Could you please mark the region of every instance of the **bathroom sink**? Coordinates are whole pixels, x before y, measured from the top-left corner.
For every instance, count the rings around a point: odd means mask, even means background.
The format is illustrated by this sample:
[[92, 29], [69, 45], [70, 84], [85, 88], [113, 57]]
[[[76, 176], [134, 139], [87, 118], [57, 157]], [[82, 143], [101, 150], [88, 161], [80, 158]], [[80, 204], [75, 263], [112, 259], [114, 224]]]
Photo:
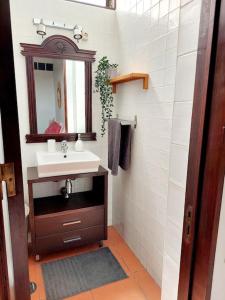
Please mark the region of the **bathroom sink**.
[[99, 171], [98, 170], [100, 162], [100, 158], [91, 152], [87, 151], [77, 152], [73, 151], [69, 151], [65, 154], [61, 152], [57, 152], [53, 153], [46, 152], [37, 152], [36, 154], [37, 162], [38, 176], [41, 177], [57, 176], [62, 175], [93, 172]]

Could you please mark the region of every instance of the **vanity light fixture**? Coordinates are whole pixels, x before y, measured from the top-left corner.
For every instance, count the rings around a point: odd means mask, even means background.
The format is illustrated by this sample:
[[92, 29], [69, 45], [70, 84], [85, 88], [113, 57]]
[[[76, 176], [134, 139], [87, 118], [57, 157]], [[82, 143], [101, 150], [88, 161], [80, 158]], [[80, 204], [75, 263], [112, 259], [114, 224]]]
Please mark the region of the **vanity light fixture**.
[[47, 20], [45, 20], [38, 18], [33, 18], [33, 24], [38, 27], [37, 28], [36, 32], [37, 34], [42, 36], [46, 35], [46, 29], [47, 27], [61, 29], [72, 31], [74, 39], [78, 42], [81, 40], [86, 41], [88, 38], [88, 34], [85, 32], [83, 30], [82, 26], [81, 26], [77, 24], [75, 26], [73, 25], [66, 25], [65, 23]]
[[73, 31], [74, 35], [74, 38], [78, 43], [81, 38], [82, 40], [82, 27], [77, 25], [74, 27], [74, 33]]
[[38, 24], [36, 33], [39, 35], [43, 36], [42, 37], [42, 39], [45, 34], [46, 36], [46, 27], [43, 23], [43, 20], [41, 19], [39, 24]]

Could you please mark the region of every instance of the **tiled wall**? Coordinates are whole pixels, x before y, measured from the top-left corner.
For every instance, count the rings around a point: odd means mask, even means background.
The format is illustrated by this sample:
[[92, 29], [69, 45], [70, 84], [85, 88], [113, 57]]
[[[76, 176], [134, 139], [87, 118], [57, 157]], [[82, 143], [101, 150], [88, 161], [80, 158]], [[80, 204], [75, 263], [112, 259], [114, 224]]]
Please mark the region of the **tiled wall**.
[[198, 36], [200, 0], [188, 2], [176, 0], [152, 0], [130, 1], [118, 0], [117, 25], [120, 47], [120, 72], [147, 72], [150, 76], [150, 85], [147, 91], [142, 90], [141, 82], [132, 82], [119, 87], [117, 95], [117, 105], [118, 113], [124, 118], [132, 118], [136, 113], [138, 120], [138, 125], [133, 135], [132, 148], [132, 162], [130, 170], [126, 172], [120, 170], [119, 176], [113, 178], [113, 221], [143, 264], [159, 284], [163, 286], [163, 299], [176, 300], [177, 268], [179, 271], [180, 249], [188, 150], [196, 59], [196, 51]]
[[118, 113], [123, 117], [132, 118], [136, 113], [138, 122], [137, 128], [134, 132], [132, 146], [132, 162], [130, 170], [126, 172], [120, 171], [119, 176], [113, 179], [113, 223], [116, 224], [130, 246], [157, 282], [161, 285], [163, 265], [165, 230], [167, 215], [167, 201], [169, 170], [170, 148], [172, 129], [173, 104], [174, 100], [178, 40], [179, 18], [180, 9], [179, 2], [166, 0], [158, 1], [127, 1], [120, 0], [117, 5], [119, 10], [117, 14], [118, 24], [118, 34], [121, 48], [120, 73], [133, 72], [147, 72], [150, 76], [149, 89], [146, 91], [142, 89], [142, 83], [137, 81], [118, 87], [117, 104]]
[[200, 16], [201, 4], [201, 0], [185, 1], [181, 0], [180, 19], [180, 24], [178, 40], [178, 53], [174, 105], [172, 131], [171, 144], [169, 180], [167, 212], [167, 219], [165, 235], [164, 261], [163, 265], [162, 292], [162, 299], [165, 300], [177, 299], [177, 292], [179, 276], [180, 259], [184, 206], [185, 197], [186, 181], [191, 120], [196, 64]]

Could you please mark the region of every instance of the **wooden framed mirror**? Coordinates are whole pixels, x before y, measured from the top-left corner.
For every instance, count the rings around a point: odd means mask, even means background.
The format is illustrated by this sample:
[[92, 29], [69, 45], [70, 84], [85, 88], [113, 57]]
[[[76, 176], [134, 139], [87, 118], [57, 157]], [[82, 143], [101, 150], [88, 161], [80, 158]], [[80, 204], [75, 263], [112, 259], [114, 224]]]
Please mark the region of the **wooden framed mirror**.
[[77, 139], [78, 133], [80, 133], [83, 140], [96, 140], [96, 133], [92, 133], [92, 64], [95, 60], [96, 51], [85, 50], [79, 49], [77, 45], [70, 39], [61, 35], [54, 35], [45, 39], [41, 45], [20, 43], [23, 50], [20, 52], [25, 56], [26, 60], [29, 111], [30, 133], [26, 135], [26, 143], [36, 143], [45, 142], [49, 139], [54, 139], [58, 141], [66, 140], [73, 141]]

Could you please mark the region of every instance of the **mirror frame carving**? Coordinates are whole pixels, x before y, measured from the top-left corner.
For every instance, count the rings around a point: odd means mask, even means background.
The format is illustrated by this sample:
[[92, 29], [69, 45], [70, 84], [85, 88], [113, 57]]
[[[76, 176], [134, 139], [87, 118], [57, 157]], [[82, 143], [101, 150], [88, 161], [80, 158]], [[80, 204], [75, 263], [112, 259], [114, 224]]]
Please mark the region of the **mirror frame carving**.
[[54, 139], [58, 142], [63, 140], [72, 141], [77, 140], [78, 133], [45, 134], [38, 134], [37, 129], [36, 100], [33, 61], [33, 57], [38, 57], [64, 59], [77, 60], [85, 62], [85, 119], [86, 133], [81, 133], [81, 140], [96, 140], [96, 133], [92, 132], [92, 64], [95, 60], [96, 51], [79, 49], [77, 45], [70, 39], [65, 36], [59, 35], [52, 35], [44, 40], [41, 45], [21, 43], [20, 44], [23, 49], [20, 53], [25, 56], [26, 60], [27, 83], [28, 93], [29, 118], [30, 128], [30, 134], [26, 134], [26, 143], [38, 143], [45, 142], [49, 139]]

